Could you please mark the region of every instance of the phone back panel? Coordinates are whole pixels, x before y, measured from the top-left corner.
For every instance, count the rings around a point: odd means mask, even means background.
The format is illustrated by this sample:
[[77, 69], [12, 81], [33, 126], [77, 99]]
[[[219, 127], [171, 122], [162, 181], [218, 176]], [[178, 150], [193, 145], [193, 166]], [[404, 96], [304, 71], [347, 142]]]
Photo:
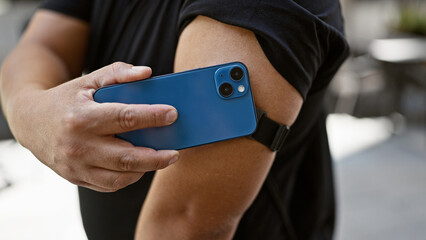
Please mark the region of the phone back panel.
[[[249, 81], [248, 72], [244, 64], [237, 62], [155, 77], [145, 80], [122, 84], [114, 85], [99, 89], [94, 95], [95, 102], [117, 102], [129, 104], [166, 104], [174, 106], [178, 112], [178, 120], [169, 126], [144, 129], [120, 134], [116, 136], [130, 142], [134, 145], [153, 148], [158, 150], [165, 149], [181, 149], [210, 143], [249, 135], [256, 130], [256, 114]], [[221, 81], [231, 81], [234, 87], [235, 95], [227, 98], [221, 96], [219, 92], [218, 87]], [[244, 72], [243, 80], [234, 81], [225, 73], [234, 66], [242, 68]], [[245, 88], [244, 93], [237, 90], [242, 84]]]

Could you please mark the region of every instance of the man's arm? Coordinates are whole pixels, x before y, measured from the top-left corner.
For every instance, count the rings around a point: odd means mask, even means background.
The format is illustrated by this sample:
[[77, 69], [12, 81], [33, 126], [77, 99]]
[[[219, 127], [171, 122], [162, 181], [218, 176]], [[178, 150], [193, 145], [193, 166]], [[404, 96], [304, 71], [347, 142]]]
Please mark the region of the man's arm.
[[[136, 239], [231, 239], [238, 223], [243, 214], [254, 200], [260, 189], [272, 164], [275, 155], [271, 150], [257, 142], [246, 138], [241, 138], [185, 150], [181, 151], [181, 161], [173, 166], [157, 172], [141, 213], [136, 234]], [[282, 124], [290, 125], [295, 121], [303, 101], [301, 96], [273, 67], [264, 54], [254, 34], [244, 29], [224, 24], [206, 17], [199, 16], [185, 28], [180, 38], [175, 61], [175, 71], [180, 71], [234, 61], [240, 61], [246, 64], [249, 70], [251, 84], [256, 106], [266, 112], [270, 118]]]
[[3, 109], [14, 136], [22, 145], [32, 151], [38, 159], [70, 182], [96, 190], [106, 192], [115, 191], [137, 181], [147, 171], [164, 168], [178, 159], [178, 151], [156, 151], [152, 149], [136, 147], [125, 141], [115, 138], [114, 134], [147, 127], [170, 125], [177, 117], [176, 109], [166, 105], [130, 105], [114, 103], [99, 104], [93, 101], [93, 93], [100, 87], [113, 84], [134, 81], [146, 78], [151, 75], [151, 69], [147, 67], [134, 67], [130, 64], [116, 63], [84, 76], [80, 77], [85, 56], [89, 31], [88, 23], [50, 11], [42, 10], [36, 13], [22, 39], [16, 48], [8, 57], [2, 66], [0, 78], [0, 90]]

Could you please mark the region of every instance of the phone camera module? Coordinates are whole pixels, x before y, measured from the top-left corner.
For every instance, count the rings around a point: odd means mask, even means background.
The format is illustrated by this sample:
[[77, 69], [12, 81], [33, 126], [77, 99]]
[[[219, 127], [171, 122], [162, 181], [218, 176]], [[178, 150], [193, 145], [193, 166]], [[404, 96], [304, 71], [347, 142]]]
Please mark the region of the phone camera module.
[[239, 67], [235, 67], [231, 69], [230, 74], [231, 78], [236, 81], [241, 80], [243, 78], [244, 74], [243, 70]]
[[219, 86], [219, 92], [221, 96], [226, 98], [227, 97], [231, 96], [233, 92], [233, 88], [231, 84], [227, 83], [224, 83]]

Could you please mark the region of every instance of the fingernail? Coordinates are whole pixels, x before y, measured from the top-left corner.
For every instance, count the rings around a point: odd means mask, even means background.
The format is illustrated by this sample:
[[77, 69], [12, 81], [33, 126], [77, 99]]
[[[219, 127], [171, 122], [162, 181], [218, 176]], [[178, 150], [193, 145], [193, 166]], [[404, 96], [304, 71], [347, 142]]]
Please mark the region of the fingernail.
[[172, 158], [169, 162], [169, 166], [170, 165], [174, 163], [179, 160], [179, 154], [176, 150], [176, 152]]
[[176, 121], [177, 117], [177, 111], [176, 109], [173, 109], [169, 110], [166, 114], [166, 120], [168, 124], [171, 124]]
[[135, 71], [142, 72], [149, 70], [150, 68], [146, 66], [133, 66], [131, 69]]

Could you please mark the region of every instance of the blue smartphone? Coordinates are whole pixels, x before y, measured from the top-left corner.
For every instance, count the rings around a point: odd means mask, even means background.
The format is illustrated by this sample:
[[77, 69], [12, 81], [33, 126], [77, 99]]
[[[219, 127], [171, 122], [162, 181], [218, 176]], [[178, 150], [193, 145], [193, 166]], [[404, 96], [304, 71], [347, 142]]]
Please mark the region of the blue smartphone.
[[238, 61], [225, 64], [154, 77], [144, 80], [128, 83], [113, 85], [98, 89], [94, 95], [94, 100], [99, 103], [110, 102], [116, 102], [130, 104], [166, 104], [174, 106], [178, 112], [178, 119], [172, 124], [168, 126], [143, 129], [115, 135], [137, 146], [147, 147], [159, 150], [166, 149], [173, 149], [177, 150], [206, 144], [229, 139], [250, 135], [256, 130], [257, 121], [255, 108], [250, 86], [249, 76], [246, 66]]

